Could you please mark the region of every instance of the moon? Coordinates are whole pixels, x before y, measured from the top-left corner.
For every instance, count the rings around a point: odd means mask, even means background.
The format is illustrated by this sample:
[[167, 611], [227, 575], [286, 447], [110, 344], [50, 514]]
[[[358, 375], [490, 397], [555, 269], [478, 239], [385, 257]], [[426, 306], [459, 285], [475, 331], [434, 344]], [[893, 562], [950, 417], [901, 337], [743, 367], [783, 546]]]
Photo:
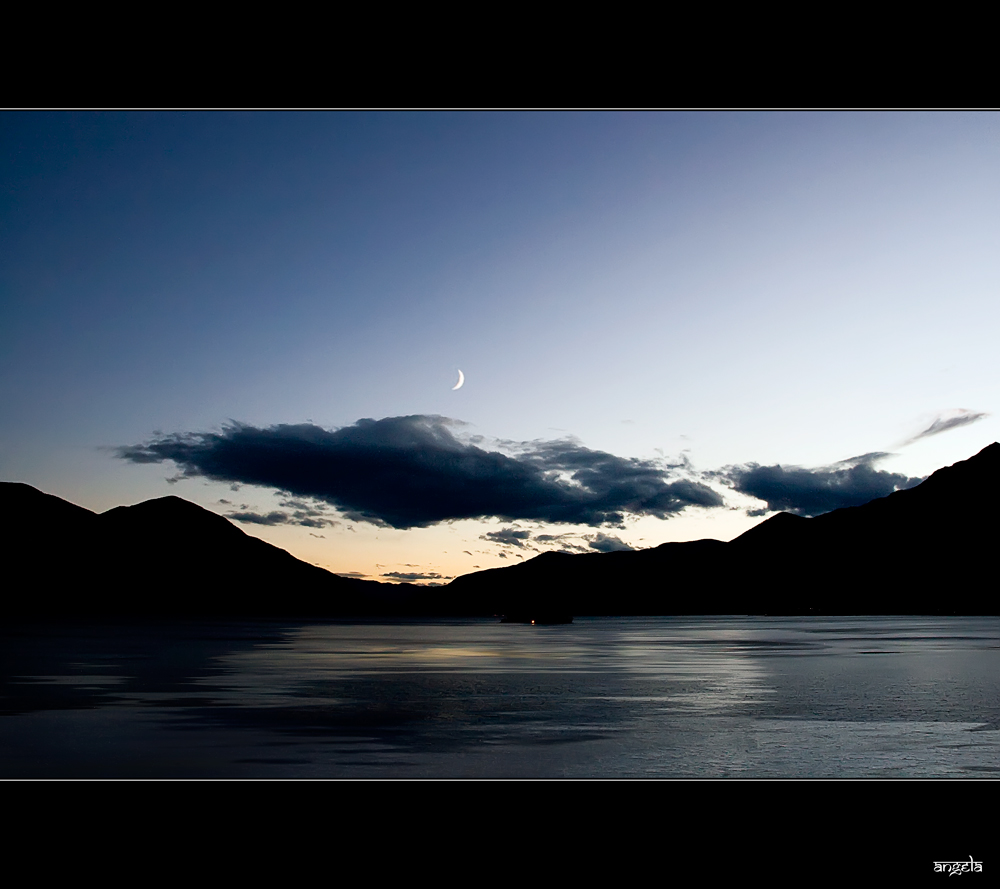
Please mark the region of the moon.
[[459, 376], [456, 385], [452, 387], [452, 391], [460, 389], [463, 385], [465, 380], [463, 372], [459, 368], [458, 372]]

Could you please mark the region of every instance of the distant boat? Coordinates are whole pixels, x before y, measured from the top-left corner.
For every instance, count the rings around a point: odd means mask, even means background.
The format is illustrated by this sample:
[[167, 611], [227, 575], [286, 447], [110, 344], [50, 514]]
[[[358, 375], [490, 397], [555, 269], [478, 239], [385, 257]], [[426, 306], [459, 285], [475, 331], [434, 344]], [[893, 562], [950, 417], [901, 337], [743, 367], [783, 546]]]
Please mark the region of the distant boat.
[[519, 623], [537, 625], [547, 625], [568, 624], [573, 622], [573, 615], [553, 613], [550, 614], [541, 613], [532, 617], [527, 615], [517, 614], [503, 615], [501, 618], [501, 623]]

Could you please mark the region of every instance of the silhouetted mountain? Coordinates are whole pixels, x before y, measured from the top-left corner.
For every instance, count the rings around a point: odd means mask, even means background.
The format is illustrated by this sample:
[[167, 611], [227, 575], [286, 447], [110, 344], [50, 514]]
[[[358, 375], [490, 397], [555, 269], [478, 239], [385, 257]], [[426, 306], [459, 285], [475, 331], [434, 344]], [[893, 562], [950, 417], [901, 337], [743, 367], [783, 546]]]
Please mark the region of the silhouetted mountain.
[[1000, 486], [1000, 444], [994, 443], [970, 459], [939, 470], [919, 485], [857, 507], [843, 508], [811, 519], [780, 512], [729, 543], [710, 540], [667, 544], [643, 551], [565, 555], [548, 553], [521, 564], [459, 577], [443, 591], [443, 609], [459, 612], [481, 602], [485, 611], [568, 609], [575, 615], [752, 614], [1000, 614], [994, 586], [991, 556], [1000, 530], [996, 508]]
[[993, 443], [974, 457], [937, 471], [921, 484], [860, 506], [837, 510], [807, 520], [778, 514], [730, 543], [738, 563], [744, 567], [750, 590], [773, 611], [803, 613], [804, 609], [827, 613], [939, 613], [1000, 614], [991, 579], [993, 572], [990, 555], [998, 538], [997, 497], [1000, 492], [1000, 443]]
[[4, 536], [8, 546], [8, 583], [3, 614], [47, 618], [90, 616], [98, 617], [195, 616], [241, 617], [316, 616], [403, 613], [423, 589], [407, 584], [392, 585], [338, 576], [294, 558], [285, 551], [246, 534], [228, 520], [181, 498], [171, 496], [113, 509], [99, 515], [23, 484], [0, 483]]
[[576, 554], [549, 552], [517, 565], [489, 570], [459, 577], [441, 591], [440, 611], [458, 613], [473, 609], [482, 614], [568, 613], [576, 615], [626, 615], [680, 613], [712, 613], [719, 594], [721, 577], [716, 566], [725, 556], [728, 544], [715, 540], [701, 540], [683, 543], [669, 543], [647, 550]]
[[939, 470], [920, 485], [856, 507], [842, 509], [808, 519], [781, 512], [729, 543], [707, 540], [667, 544], [646, 550], [580, 554], [548, 552], [520, 564], [461, 576], [445, 587], [431, 588], [344, 578], [296, 559], [285, 551], [245, 534], [228, 520], [174, 496], [114, 509], [99, 515], [23, 484], [0, 483], [8, 585], [3, 611], [7, 616], [150, 616], [287, 617], [480, 615], [843, 614], [1000, 614], [992, 583], [993, 567], [989, 557], [1000, 531], [994, 505], [1000, 484], [1000, 444], [994, 443], [970, 459]]

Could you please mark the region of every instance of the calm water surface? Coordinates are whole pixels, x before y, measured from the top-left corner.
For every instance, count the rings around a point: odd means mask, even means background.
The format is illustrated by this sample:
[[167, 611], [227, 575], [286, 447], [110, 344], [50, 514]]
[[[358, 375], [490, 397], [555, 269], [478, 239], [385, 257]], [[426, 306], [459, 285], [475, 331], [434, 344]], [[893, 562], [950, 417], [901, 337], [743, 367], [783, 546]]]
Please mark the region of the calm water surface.
[[582, 618], [567, 626], [535, 627], [483, 621], [311, 624], [252, 623], [98, 627], [11, 627], [1, 630], [0, 777], [198, 777], [405, 778], [450, 777], [805, 778], [995, 777], [1000, 771], [1000, 618]]

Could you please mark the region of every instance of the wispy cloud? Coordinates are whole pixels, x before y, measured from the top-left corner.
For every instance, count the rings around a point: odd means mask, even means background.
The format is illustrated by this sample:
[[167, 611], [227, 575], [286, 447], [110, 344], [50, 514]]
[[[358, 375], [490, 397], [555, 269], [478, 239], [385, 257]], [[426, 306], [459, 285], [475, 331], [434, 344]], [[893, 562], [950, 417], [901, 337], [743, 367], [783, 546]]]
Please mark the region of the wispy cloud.
[[437, 573], [417, 572], [401, 572], [395, 571], [381, 574], [380, 576], [397, 582], [423, 584], [429, 586], [439, 586], [454, 578]]
[[904, 442], [899, 446], [905, 446], [925, 438], [953, 429], [972, 424], [990, 415], [988, 413], [972, 411], [963, 408], [943, 412], [938, 415], [927, 428]]
[[[567, 533], [561, 534], [535, 533], [515, 526], [503, 528], [480, 535], [480, 539], [508, 548], [536, 552], [554, 548], [572, 552], [581, 552], [596, 551], [601, 552], [630, 551], [635, 548], [616, 536], [598, 532], [594, 534]], [[517, 558], [523, 558], [522, 553], [512, 552]]]
[[286, 524], [315, 528], [340, 525], [340, 523], [326, 516], [322, 510], [297, 501], [285, 501], [280, 504], [284, 507], [291, 507], [293, 511], [276, 510], [266, 513], [256, 512], [245, 508], [241, 510], [226, 513], [226, 517], [242, 523], [270, 526]]
[[289, 518], [286, 513], [279, 511], [273, 511], [269, 513], [261, 513], [246, 511], [239, 512], [235, 511], [226, 514], [226, 517], [242, 523], [270, 526], [281, 524], [288, 524]]

